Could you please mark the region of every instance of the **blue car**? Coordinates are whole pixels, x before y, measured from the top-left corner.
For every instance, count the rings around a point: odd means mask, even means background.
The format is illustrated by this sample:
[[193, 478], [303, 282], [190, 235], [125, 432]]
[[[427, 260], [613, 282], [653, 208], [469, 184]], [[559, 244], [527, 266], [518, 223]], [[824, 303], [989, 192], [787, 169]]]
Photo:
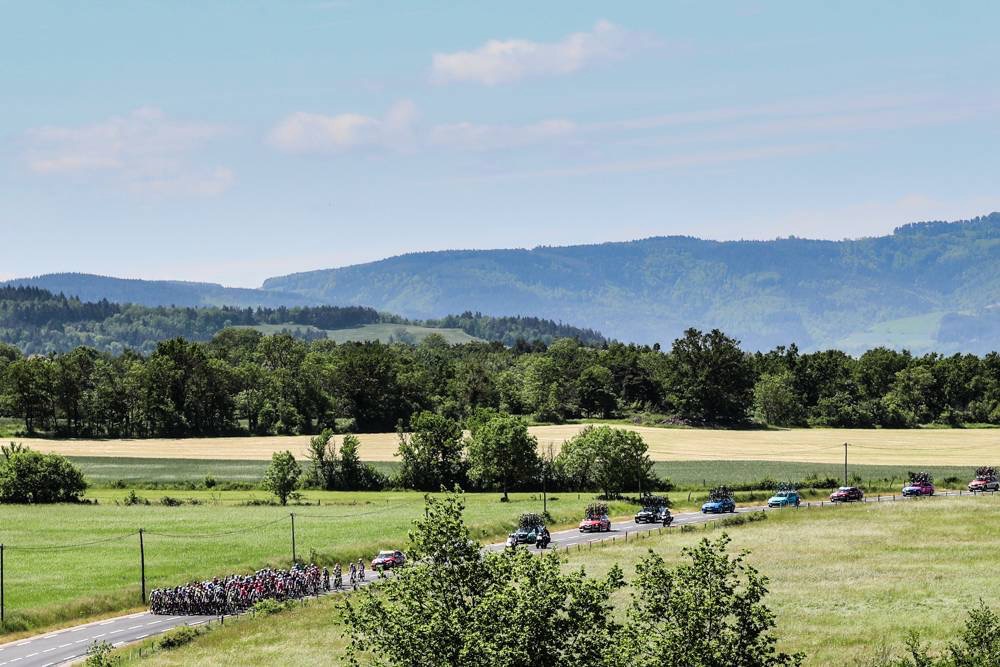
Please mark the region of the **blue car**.
[[736, 508], [735, 501], [731, 498], [725, 498], [717, 500], [710, 500], [702, 505], [701, 511], [704, 513], [712, 513], [735, 512]]
[[779, 491], [767, 501], [768, 508], [778, 508], [791, 506], [798, 507], [800, 504], [800, 497], [796, 491]]

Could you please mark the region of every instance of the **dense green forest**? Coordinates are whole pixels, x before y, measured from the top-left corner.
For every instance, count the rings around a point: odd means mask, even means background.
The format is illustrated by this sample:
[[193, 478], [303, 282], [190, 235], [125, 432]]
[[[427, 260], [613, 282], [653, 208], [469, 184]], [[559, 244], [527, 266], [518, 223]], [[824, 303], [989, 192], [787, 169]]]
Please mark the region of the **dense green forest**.
[[667, 343], [692, 325], [702, 329], [720, 328], [741, 339], [748, 349], [763, 350], [795, 340], [802, 350], [835, 348], [858, 354], [877, 345], [923, 351], [987, 353], [995, 348], [1000, 328], [1000, 234], [1000, 212], [958, 223], [933, 222], [905, 225], [887, 236], [838, 241], [787, 238], [767, 241], [713, 241], [687, 237], [666, 237], [596, 245], [501, 250], [447, 251], [409, 254], [355, 266], [294, 274], [265, 281], [264, 288], [331, 303], [369, 305], [408, 317], [432, 318], [474, 307], [488, 314], [519, 313], [572, 321], [623, 341]]
[[265, 336], [251, 329], [226, 329], [206, 343], [177, 338], [159, 343], [148, 356], [129, 351], [117, 356], [82, 346], [64, 354], [24, 356], [15, 346], [0, 346], [0, 415], [24, 419], [27, 429], [59, 435], [125, 437], [207, 435], [234, 433], [312, 433], [327, 428], [382, 432], [409, 425], [414, 416], [427, 411], [462, 423], [482, 407], [554, 422], [583, 417], [631, 417], [703, 425], [795, 425], [912, 427], [922, 424], [1000, 423], [1000, 355], [916, 355], [878, 347], [856, 358], [835, 350], [803, 354], [795, 346], [751, 353], [720, 332], [688, 331], [669, 348], [609, 343], [591, 347], [571, 338], [506, 346], [497, 341], [451, 345], [434, 335], [418, 345], [297, 340], [286, 334]]
[[[0, 341], [14, 345], [26, 353], [67, 352], [79, 346], [86, 346], [102, 352], [120, 354], [129, 348], [144, 354], [152, 353], [160, 341], [180, 337], [196, 341], [207, 341], [226, 327], [270, 325], [276, 326], [299, 325], [316, 328], [311, 330], [288, 327], [294, 334], [307, 339], [323, 338], [325, 330], [341, 330], [377, 323], [407, 324], [408, 320], [361, 306], [306, 306], [263, 308], [149, 306], [111, 303], [105, 300], [89, 302], [29, 286], [0, 286]], [[434, 322], [416, 323], [438, 328], [453, 327], [483, 340], [496, 340], [512, 346], [519, 339], [550, 341], [560, 337], [576, 337], [587, 343], [603, 343], [603, 337], [596, 332], [536, 318], [493, 318], [479, 314], [466, 313]]]

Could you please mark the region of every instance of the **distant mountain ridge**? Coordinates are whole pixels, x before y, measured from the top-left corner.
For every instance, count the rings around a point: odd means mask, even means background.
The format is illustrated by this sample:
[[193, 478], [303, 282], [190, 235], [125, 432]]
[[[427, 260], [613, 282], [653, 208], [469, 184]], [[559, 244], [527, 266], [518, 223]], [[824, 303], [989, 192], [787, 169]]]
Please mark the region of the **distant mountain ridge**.
[[405, 254], [370, 263], [271, 277], [258, 289], [229, 288], [209, 283], [133, 280], [78, 274], [56, 274], [8, 281], [13, 285], [33, 285], [88, 301], [187, 306], [289, 307], [319, 305], [364, 306], [416, 320], [434, 320], [469, 311], [491, 316], [519, 316], [564, 322], [625, 341], [667, 344], [687, 327], [719, 328], [742, 340], [746, 349], [765, 349], [794, 342], [806, 350], [835, 347], [854, 353], [879, 345], [923, 351], [988, 353], [1000, 345], [1000, 212], [964, 221], [914, 223], [898, 227], [891, 235], [840, 241], [785, 238], [768, 241], [710, 241], [688, 236], [655, 237], [635, 241], [533, 249], [451, 250]]
[[105, 300], [115, 303], [130, 303], [152, 307], [163, 306], [195, 307], [204, 306], [265, 307], [323, 305], [316, 300], [302, 295], [270, 290], [225, 287], [214, 283], [156, 280], [129, 279], [82, 273], [55, 273], [26, 278], [19, 278], [0, 283], [0, 285], [40, 287], [53, 293], [76, 297], [85, 302], [94, 302]]
[[1000, 212], [966, 221], [914, 223], [897, 228], [891, 235], [840, 241], [787, 238], [768, 241], [709, 241], [687, 236], [655, 237], [636, 241], [534, 249], [460, 250], [407, 254], [365, 264], [293, 274], [267, 279], [262, 288], [340, 304], [366, 304], [414, 318], [431, 318], [470, 307], [489, 314], [537, 315], [590, 327], [621, 340], [667, 343], [689, 326], [722, 329], [743, 340], [746, 347], [762, 349], [795, 341], [806, 349], [833, 347], [861, 348], [881, 344], [934, 349], [980, 351], [997, 347], [993, 333], [1000, 331], [987, 307], [1000, 299]]

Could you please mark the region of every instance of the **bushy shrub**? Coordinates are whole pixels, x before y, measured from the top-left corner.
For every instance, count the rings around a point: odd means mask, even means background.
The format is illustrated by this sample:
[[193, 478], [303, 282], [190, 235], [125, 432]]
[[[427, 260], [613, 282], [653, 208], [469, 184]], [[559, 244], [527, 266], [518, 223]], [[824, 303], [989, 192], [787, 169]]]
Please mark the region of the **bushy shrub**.
[[66, 458], [57, 454], [44, 454], [22, 447], [14, 447], [12, 442], [12, 446], [3, 450], [3, 455], [0, 459], [0, 503], [42, 503], [79, 502], [87, 486], [81, 471]]
[[202, 634], [202, 630], [189, 626], [182, 626], [166, 634], [157, 642], [157, 646], [161, 649], [166, 650], [174, 649], [189, 643]]

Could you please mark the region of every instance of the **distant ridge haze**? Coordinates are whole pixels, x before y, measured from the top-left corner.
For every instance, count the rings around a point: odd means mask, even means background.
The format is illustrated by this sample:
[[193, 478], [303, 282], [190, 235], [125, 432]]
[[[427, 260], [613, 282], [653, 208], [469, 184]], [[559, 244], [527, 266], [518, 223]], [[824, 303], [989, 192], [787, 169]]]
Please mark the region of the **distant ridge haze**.
[[771, 240], [716, 241], [686, 236], [655, 237], [632, 241], [570, 246], [542, 246], [530, 249], [448, 250], [404, 254], [377, 261], [268, 278], [259, 289], [224, 288], [219, 285], [165, 281], [128, 281], [65, 273], [15, 281], [83, 297], [166, 305], [163, 299], [189, 299], [191, 305], [363, 305], [417, 319], [435, 318], [468, 310], [491, 315], [523, 315], [547, 318], [594, 329], [620, 340], [667, 344], [687, 327], [720, 328], [741, 340], [748, 349], [764, 349], [793, 342], [805, 349], [838, 347], [855, 353], [880, 344], [920, 351], [986, 351], [998, 347], [1000, 312], [987, 307], [1000, 301], [1000, 212], [966, 221], [916, 223], [900, 227], [889, 235], [837, 241], [790, 237]]

